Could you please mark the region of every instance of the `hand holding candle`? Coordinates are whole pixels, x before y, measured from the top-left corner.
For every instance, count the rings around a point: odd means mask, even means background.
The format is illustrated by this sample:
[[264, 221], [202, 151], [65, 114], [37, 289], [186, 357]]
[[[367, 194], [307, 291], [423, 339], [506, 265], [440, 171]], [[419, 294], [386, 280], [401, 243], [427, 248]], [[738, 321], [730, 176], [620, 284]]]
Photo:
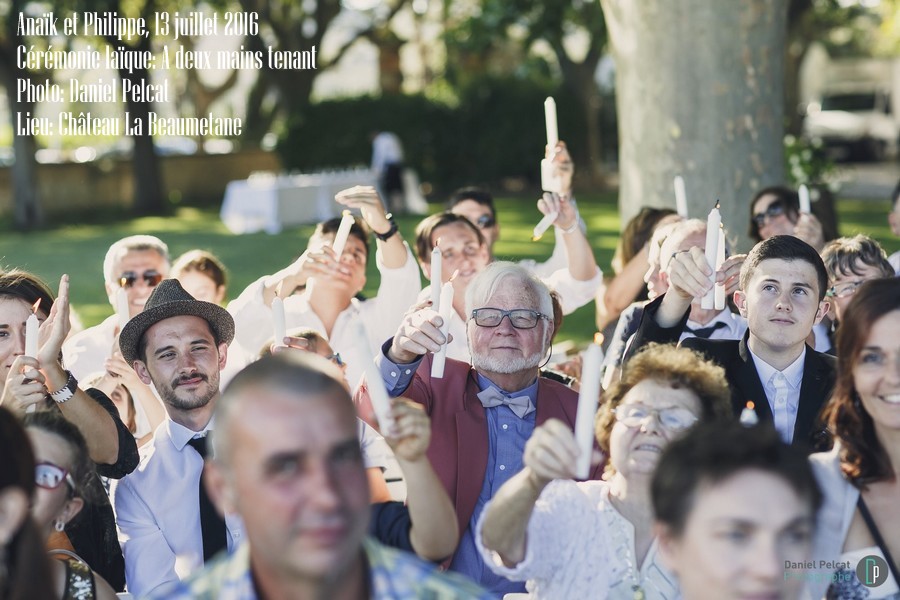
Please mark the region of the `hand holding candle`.
[[[718, 253], [719, 231], [721, 222], [721, 218], [718, 199], [715, 205], [708, 215], [706, 235], [706, 241], [705, 254], [707, 262], [713, 271], [712, 280], [713, 284], [715, 283], [715, 269]], [[715, 286], [713, 285], [703, 298], [701, 302], [701, 307], [706, 310], [713, 309], [715, 304]]]
[[583, 366], [575, 426], [575, 438], [580, 451], [576, 463], [575, 474], [578, 479], [588, 479], [595, 438], [594, 423], [599, 400], [602, 362], [604, 357], [600, 343], [601, 337], [597, 334], [593, 343], [589, 345], [584, 354]]
[[532, 241], [539, 241], [543, 235], [555, 221], [558, 217], [558, 213], [556, 210], [545, 215], [539, 223], [534, 227]]
[[442, 378], [444, 373], [447, 349], [449, 338], [449, 327], [453, 309], [453, 299], [454, 291], [452, 283], [458, 272], [457, 270], [453, 275], [441, 288], [440, 303], [440, 315], [442, 320], [442, 324], [440, 330], [446, 341], [441, 347], [439, 351], [434, 354], [431, 371], [431, 378]]

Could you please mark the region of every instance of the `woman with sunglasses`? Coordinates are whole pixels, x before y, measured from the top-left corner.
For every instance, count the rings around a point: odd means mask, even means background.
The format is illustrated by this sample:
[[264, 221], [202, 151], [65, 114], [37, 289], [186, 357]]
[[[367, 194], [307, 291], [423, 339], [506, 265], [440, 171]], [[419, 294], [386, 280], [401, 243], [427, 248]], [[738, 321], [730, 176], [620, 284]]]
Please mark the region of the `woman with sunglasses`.
[[495, 572], [516, 581], [526, 581], [532, 598], [590, 598], [667, 599], [679, 597], [677, 581], [658, 559], [649, 486], [658, 460], [664, 448], [696, 423], [731, 418], [730, 397], [724, 371], [689, 349], [651, 345], [631, 360], [622, 378], [607, 391], [596, 421], [596, 437], [608, 460], [603, 481], [574, 482], [574, 466], [579, 452], [573, 432], [559, 420], [550, 420], [536, 429], [524, 448], [524, 469], [503, 485], [486, 507], [476, 536], [484, 561]]
[[[89, 458], [96, 463], [98, 474], [112, 478], [122, 478], [136, 467], [139, 459], [135, 440], [121, 420], [115, 407], [106, 395], [95, 389], [84, 390], [60, 362], [60, 348], [69, 331], [68, 275], [62, 277], [57, 301], [45, 283], [32, 274], [17, 269], [0, 274], [0, 404], [20, 417], [34, 410], [56, 412], [73, 424], [88, 442]], [[124, 587], [124, 564], [119, 546], [115, 538], [115, 525], [110, 503], [104, 496], [98, 504], [91, 503], [78, 527], [65, 533], [77, 551], [115, 587]], [[37, 301], [41, 301], [33, 312], [41, 323], [36, 357], [24, 356], [26, 323]], [[105, 540], [100, 548], [92, 542], [97, 539]]]
[[24, 429], [12, 413], [0, 408], [0, 469], [0, 598], [7, 600], [51, 600], [57, 597], [50, 583], [50, 568], [43, 542], [36, 526], [29, 515], [29, 507], [33, 500], [35, 488], [35, 464], [32, 450]]
[[748, 234], [755, 243], [777, 235], [794, 235], [814, 247], [817, 251], [821, 251], [825, 243], [822, 224], [812, 213], [800, 213], [799, 198], [797, 193], [783, 186], [772, 186], [760, 190], [751, 201], [750, 220]]
[[[24, 423], [36, 459], [35, 480], [37, 488], [31, 513], [46, 543], [54, 532], [63, 532], [69, 522], [79, 514], [85, 504], [85, 497], [95, 490], [87, 485], [94, 472], [85, 440], [76, 427], [57, 413], [46, 411], [40, 411], [26, 415]], [[55, 560], [51, 561], [51, 576], [60, 598], [96, 599], [111, 599], [116, 597], [112, 588], [101, 576], [93, 572], [84, 560], [72, 551], [56, 549], [50, 552]]]

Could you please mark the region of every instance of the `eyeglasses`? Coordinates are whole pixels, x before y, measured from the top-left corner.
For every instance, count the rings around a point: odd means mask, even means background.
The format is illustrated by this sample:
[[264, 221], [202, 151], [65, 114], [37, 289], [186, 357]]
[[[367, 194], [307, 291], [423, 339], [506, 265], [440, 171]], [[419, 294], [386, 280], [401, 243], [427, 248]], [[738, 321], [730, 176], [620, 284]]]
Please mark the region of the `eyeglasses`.
[[328, 360], [331, 361], [339, 367], [345, 364], [342, 359], [340, 353], [335, 353], [324, 357]]
[[756, 226], [760, 227], [764, 226], [767, 219], [773, 219], [784, 214], [785, 210], [784, 203], [780, 200], [776, 200], [770, 204], [764, 211], [753, 215], [752, 219]]
[[156, 270], [149, 270], [140, 275], [132, 271], [123, 272], [119, 277], [118, 281], [121, 287], [127, 289], [132, 287], [137, 281], [139, 277], [142, 277], [146, 284], [150, 287], [155, 287], [163, 280], [164, 276]]
[[638, 427], [645, 423], [649, 417], [655, 416], [664, 428], [673, 432], [682, 431], [693, 425], [699, 418], [686, 408], [675, 407], [662, 409], [653, 409], [637, 404], [624, 405], [614, 409], [617, 420], [627, 427]]
[[484, 214], [477, 219], [475, 224], [481, 229], [485, 229], [493, 227], [496, 223], [496, 219], [489, 214]]
[[826, 291], [826, 296], [840, 298], [848, 297], [854, 295], [861, 284], [868, 280], [857, 280], [834, 285]]
[[37, 463], [35, 470], [35, 481], [36, 485], [42, 488], [50, 490], [58, 488], [61, 483], [65, 482], [70, 488], [73, 493], [75, 490], [75, 482], [68, 470], [48, 462]]
[[504, 317], [509, 317], [510, 322], [515, 329], [531, 329], [537, 326], [540, 319], [550, 319], [541, 313], [533, 310], [523, 309], [504, 310], [495, 308], [480, 308], [472, 311], [472, 317], [478, 326], [491, 328], [499, 326]]

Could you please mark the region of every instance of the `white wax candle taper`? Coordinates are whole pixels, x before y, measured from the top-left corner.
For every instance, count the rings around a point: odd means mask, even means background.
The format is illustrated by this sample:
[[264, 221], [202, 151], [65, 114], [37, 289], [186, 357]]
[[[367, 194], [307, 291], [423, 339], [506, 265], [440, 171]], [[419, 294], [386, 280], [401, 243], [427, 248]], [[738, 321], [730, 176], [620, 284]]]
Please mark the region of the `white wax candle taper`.
[[431, 284], [430, 290], [431, 294], [432, 308], [437, 312], [440, 308], [440, 290], [442, 282], [442, 254], [439, 247], [440, 241], [439, 237], [432, 251], [430, 268], [431, 276], [430, 278]]
[[39, 308], [41, 302], [39, 298], [33, 305], [33, 313], [26, 319], [25, 340], [25, 345], [24, 354], [29, 357], [36, 358], [38, 351], [38, 337], [40, 324], [37, 317], [36, 313]]
[[688, 212], [685, 183], [681, 175], [676, 175], [673, 182], [676, 202], [676, 213], [683, 218], [688, 218]]
[[[454, 291], [452, 281], [456, 274], [455, 272], [454, 275], [448, 282], [444, 283], [441, 289], [440, 302], [440, 315], [442, 320], [442, 324], [440, 330], [446, 341], [449, 336], [449, 328], [453, 307], [453, 299]], [[443, 378], [448, 343], [445, 341], [440, 350], [434, 353], [431, 371], [432, 378]]]
[[273, 323], [274, 345], [279, 346], [285, 344], [283, 340], [286, 335], [286, 320], [283, 301], [280, 297], [276, 295], [272, 302], [271, 309], [272, 311]]
[[548, 97], [545, 101], [544, 105], [545, 111], [545, 121], [547, 137], [547, 144], [549, 147], [551, 153], [553, 152], [559, 139], [557, 121], [557, 113], [555, 101], [553, 97]]
[[[720, 223], [718, 235], [716, 265], [716, 271], [719, 271], [725, 261], [725, 238], [723, 225]], [[725, 286], [724, 284], [715, 283], [715, 310], [724, 310], [726, 302]]]
[[120, 333], [130, 319], [129, 303], [126, 290], [120, 286], [116, 291], [116, 310]]
[[745, 407], [742, 411], [740, 417], [740, 421], [741, 425], [748, 426], [752, 426], [758, 424], [758, 417], [754, 409], [755, 404], [751, 401], [748, 401]]
[[[715, 283], [715, 268], [718, 251], [719, 232], [719, 226], [721, 223], [721, 218], [718, 199], [715, 205], [708, 215], [707, 225], [705, 254], [707, 262], [713, 271], [712, 282]], [[706, 310], [713, 309], [715, 304], [715, 288], [714, 284], [704, 296], [701, 302], [701, 307]]]
[[810, 197], [808, 187], [804, 184], [799, 186], [798, 194], [799, 196], [799, 208], [800, 212], [809, 213], [811, 212]]
[[349, 210], [344, 210], [343, 213], [342, 219], [334, 239], [332, 247], [335, 253], [337, 259], [339, 262], [349, 236], [351, 227], [354, 223], [354, 219]]
[[578, 479], [587, 479], [590, 469], [590, 463], [595, 440], [594, 425], [599, 399], [602, 372], [603, 352], [599, 343], [601, 339], [598, 333], [593, 344], [589, 345], [583, 356], [583, 364], [575, 426], [575, 434], [576, 442], [580, 452], [576, 460], [575, 474]]
[[554, 222], [558, 216], [558, 212], [554, 211], [552, 213], [546, 214], [534, 228], [533, 233], [532, 241], [538, 241]]

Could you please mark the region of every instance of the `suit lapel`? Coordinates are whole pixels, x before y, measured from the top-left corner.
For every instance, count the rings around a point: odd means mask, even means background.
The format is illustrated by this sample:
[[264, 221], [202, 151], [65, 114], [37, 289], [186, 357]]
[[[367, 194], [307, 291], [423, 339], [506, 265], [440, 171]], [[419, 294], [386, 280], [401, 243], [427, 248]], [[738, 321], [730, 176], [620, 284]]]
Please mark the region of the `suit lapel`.
[[793, 439], [795, 443], [800, 442], [804, 443], [810, 439], [817, 418], [823, 405], [827, 399], [829, 379], [826, 375], [828, 368], [812, 348], [807, 347], [800, 392], [797, 418], [795, 423]]
[[474, 370], [470, 370], [465, 391], [463, 409], [456, 413], [457, 447], [457, 472], [455, 504], [461, 532], [465, 531], [475, 508], [483, 483], [487, 465], [487, 455], [489, 450], [487, 425], [483, 407], [477, 396], [479, 390]]
[[747, 345], [748, 335], [746, 333], [740, 342], [738, 350], [738, 362], [735, 366], [734, 376], [738, 394], [732, 394], [734, 414], [738, 415], [745, 406], [747, 401], [753, 401], [755, 411], [760, 420], [773, 423], [774, 419], [766, 393], [757, 371], [751, 354]]

